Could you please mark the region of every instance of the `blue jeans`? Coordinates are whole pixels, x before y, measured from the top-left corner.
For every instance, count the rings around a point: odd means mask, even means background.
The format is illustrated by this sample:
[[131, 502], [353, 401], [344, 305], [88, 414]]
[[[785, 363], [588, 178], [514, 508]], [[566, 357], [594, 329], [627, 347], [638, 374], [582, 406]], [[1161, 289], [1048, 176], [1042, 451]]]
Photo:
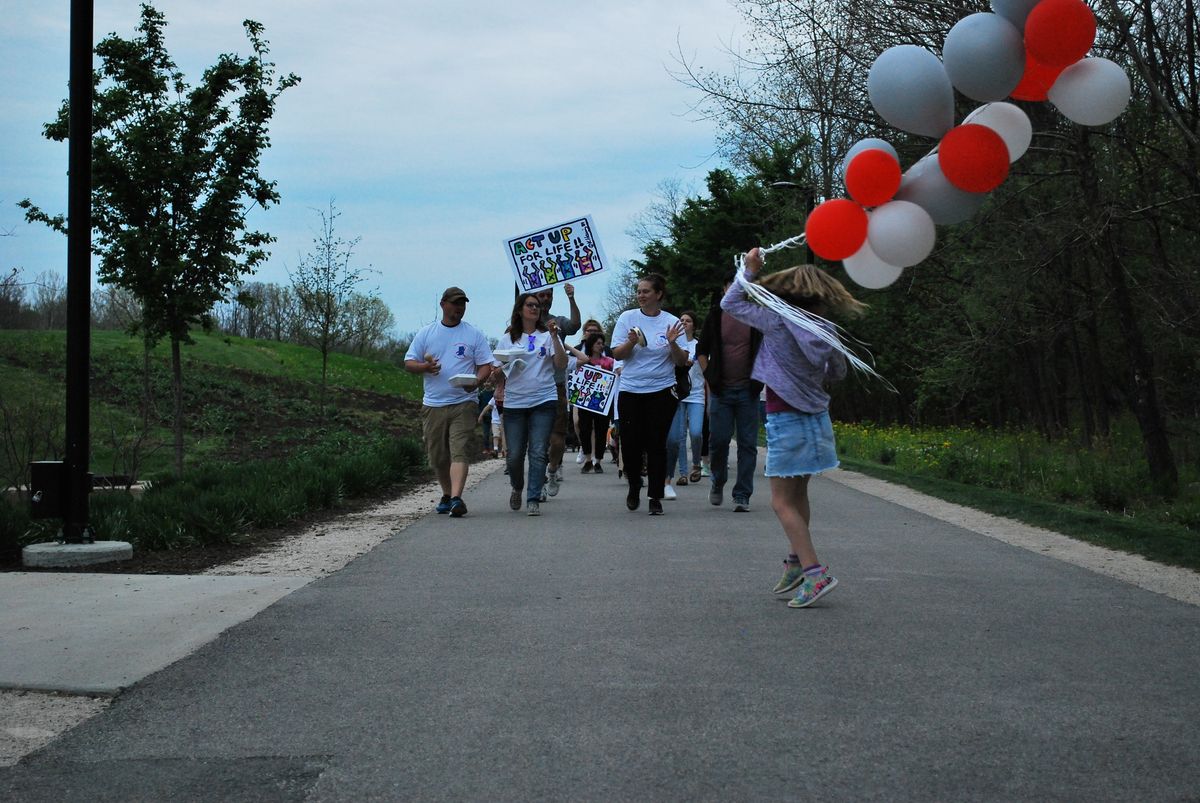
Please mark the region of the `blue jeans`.
[[726, 389], [718, 393], [713, 391], [709, 396], [710, 462], [712, 486], [713, 490], [723, 490], [728, 478], [728, 464], [729, 446], [736, 428], [737, 450], [737, 474], [732, 494], [735, 499], [749, 500], [753, 492], [753, 481], [757, 459], [757, 438], [760, 421], [759, 402], [758, 395], [749, 386], [736, 389]]
[[502, 418], [508, 452], [506, 461], [511, 485], [514, 490], [520, 491], [524, 485], [522, 478], [526, 453], [529, 459], [526, 501], [539, 501], [545, 479], [550, 436], [554, 426], [558, 408], [558, 401], [548, 401], [530, 408], [513, 408], [505, 406]]
[[701, 462], [704, 416], [704, 402], [681, 402], [678, 407], [668, 436], [667, 463], [669, 476], [675, 476], [673, 467], [677, 465], [677, 476], [686, 477], [689, 472], [687, 457], [687, 444], [690, 439], [692, 450], [692, 466], [699, 466]]

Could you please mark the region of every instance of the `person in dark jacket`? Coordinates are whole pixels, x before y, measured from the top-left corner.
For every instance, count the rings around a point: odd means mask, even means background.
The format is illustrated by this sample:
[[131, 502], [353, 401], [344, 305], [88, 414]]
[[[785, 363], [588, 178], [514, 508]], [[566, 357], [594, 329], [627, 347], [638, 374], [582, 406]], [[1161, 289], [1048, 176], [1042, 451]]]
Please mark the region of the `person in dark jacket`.
[[[751, 377], [751, 372], [762, 338], [762, 333], [722, 312], [719, 297], [713, 302], [697, 345], [696, 353], [709, 392], [708, 411], [711, 484], [709, 499], [714, 507], [723, 504], [728, 474], [728, 456], [730, 443], [736, 433], [737, 445], [737, 470], [732, 492], [735, 512], [749, 512], [757, 460], [757, 438], [759, 426], [759, 400], [762, 384]], [[731, 281], [723, 289], [727, 291]]]

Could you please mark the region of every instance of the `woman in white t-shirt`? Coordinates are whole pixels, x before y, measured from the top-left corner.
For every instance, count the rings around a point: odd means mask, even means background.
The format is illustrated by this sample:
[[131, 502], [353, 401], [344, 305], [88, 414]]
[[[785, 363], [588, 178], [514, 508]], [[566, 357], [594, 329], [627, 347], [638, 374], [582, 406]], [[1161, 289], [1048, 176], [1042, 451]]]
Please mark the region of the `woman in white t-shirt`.
[[[496, 355], [505, 366], [503, 384], [503, 423], [507, 448], [507, 471], [511, 483], [510, 509], [520, 511], [522, 490], [526, 492], [527, 515], [540, 515], [540, 498], [545, 480], [549, 441], [557, 413], [558, 394], [554, 378], [555, 369], [564, 369], [569, 359], [558, 334], [556, 321], [552, 316], [544, 324], [541, 319], [541, 305], [535, 293], [523, 293], [516, 300], [508, 329], [498, 339]], [[524, 464], [527, 451], [529, 460], [527, 484], [524, 475]]]
[[[687, 352], [676, 342], [684, 332], [683, 326], [676, 317], [661, 308], [667, 291], [665, 280], [657, 274], [648, 274], [638, 281], [636, 292], [638, 309], [624, 311], [617, 320], [612, 338], [614, 358], [623, 362], [618, 400], [622, 455], [624, 459], [624, 475], [630, 485], [626, 503], [629, 510], [636, 510], [640, 504], [642, 458], [646, 455], [649, 507], [650, 515], [661, 515], [667, 469], [667, 436], [678, 402], [674, 394], [675, 367], [687, 364]], [[645, 342], [643, 346], [637, 330], [641, 332]]]
[[[703, 373], [696, 359], [696, 314], [689, 310], [681, 313], [679, 317], [684, 327], [684, 337], [680, 339], [680, 344], [688, 353], [690, 391], [687, 397], [681, 400], [674, 417], [669, 435], [667, 452], [668, 468], [668, 487], [675, 474], [676, 463], [678, 467], [678, 486], [688, 485], [689, 477], [687, 456], [689, 440], [692, 447], [691, 475], [697, 483], [700, 478], [704, 415], [705, 406]], [[673, 491], [666, 489], [667, 499], [672, 498]]]

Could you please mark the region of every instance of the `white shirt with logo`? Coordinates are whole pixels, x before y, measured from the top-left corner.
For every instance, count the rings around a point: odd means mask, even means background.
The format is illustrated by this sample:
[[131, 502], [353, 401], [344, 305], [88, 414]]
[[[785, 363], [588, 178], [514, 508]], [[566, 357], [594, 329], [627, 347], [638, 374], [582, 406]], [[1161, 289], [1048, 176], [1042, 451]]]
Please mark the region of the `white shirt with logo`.
[[612, 343], [617, 346], [625, 343], [631, 328], [635, 326], [641, 329], [647, 340], [646, 347], [635, 344], [632, 354], [624, 361], [621, 376], [621, 391], [639, 393], [653, 393], [675, 385], [675, 365], [671, 357], [671, 350], [666, 335], [667, 330], [678, 321], [678, 317], [661, 310], [657, 316], [647, 316], [638, 309], [624, 311], [619, 317], [614, 329]]
[[443, 407], [477, 400], [477, 387], [468, 390], [450, 385], [449, 378], [458, 374], [476, 374], [479, 366], [494, 363], [491, 347], [482, 331], [463, 320], [454, 327], [444, 325], [440, 320], [421, 328], [415, 336], [405, 356], [405, 360], [425, 361], [427, 354], [437, 358], [441, 366], [440, 372], [436, 375], [428, 373], [423, 374], [424, 386], [423, 405], [431, 407]]
[[557, 401], [557, 389], [555, 381], [553, 360], [554, 354], [552, 336], [548, 331], [536, 331], [531, 334], [520, 333], [515, 343], [507, 331], [498, 338], [497, 349], [504, 352], [513, 352], [509, 365], [517, 359], [523, 360], [523, 368], [519, 370], [510, 369], [506, 372], [504, 404], [505, 409], [522, 409], [531, 408], [549, 401]]

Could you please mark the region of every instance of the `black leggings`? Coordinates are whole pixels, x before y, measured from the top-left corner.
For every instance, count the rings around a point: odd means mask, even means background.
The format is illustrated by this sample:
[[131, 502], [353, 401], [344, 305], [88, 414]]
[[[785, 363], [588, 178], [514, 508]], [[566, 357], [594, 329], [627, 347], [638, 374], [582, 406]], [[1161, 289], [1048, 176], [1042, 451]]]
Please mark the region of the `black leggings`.
[[578, 409], [578, 434], [581, 450], [584, 454], [593, 456], [596, 460], [603, 460], [606, 450], [608, 422], [608, 417], [595, 412]]
[[642, 455], [646, 454], [647, 474], [647, 494], [649, 498], [659, 499], [663, 498], [666, 475], [666, 441], [678, 402], [670, 387], [653, 393], [620, 392], [618, 400], [621, 444], [624, 461], [623, 470], [631, 488], [641, 488]]

